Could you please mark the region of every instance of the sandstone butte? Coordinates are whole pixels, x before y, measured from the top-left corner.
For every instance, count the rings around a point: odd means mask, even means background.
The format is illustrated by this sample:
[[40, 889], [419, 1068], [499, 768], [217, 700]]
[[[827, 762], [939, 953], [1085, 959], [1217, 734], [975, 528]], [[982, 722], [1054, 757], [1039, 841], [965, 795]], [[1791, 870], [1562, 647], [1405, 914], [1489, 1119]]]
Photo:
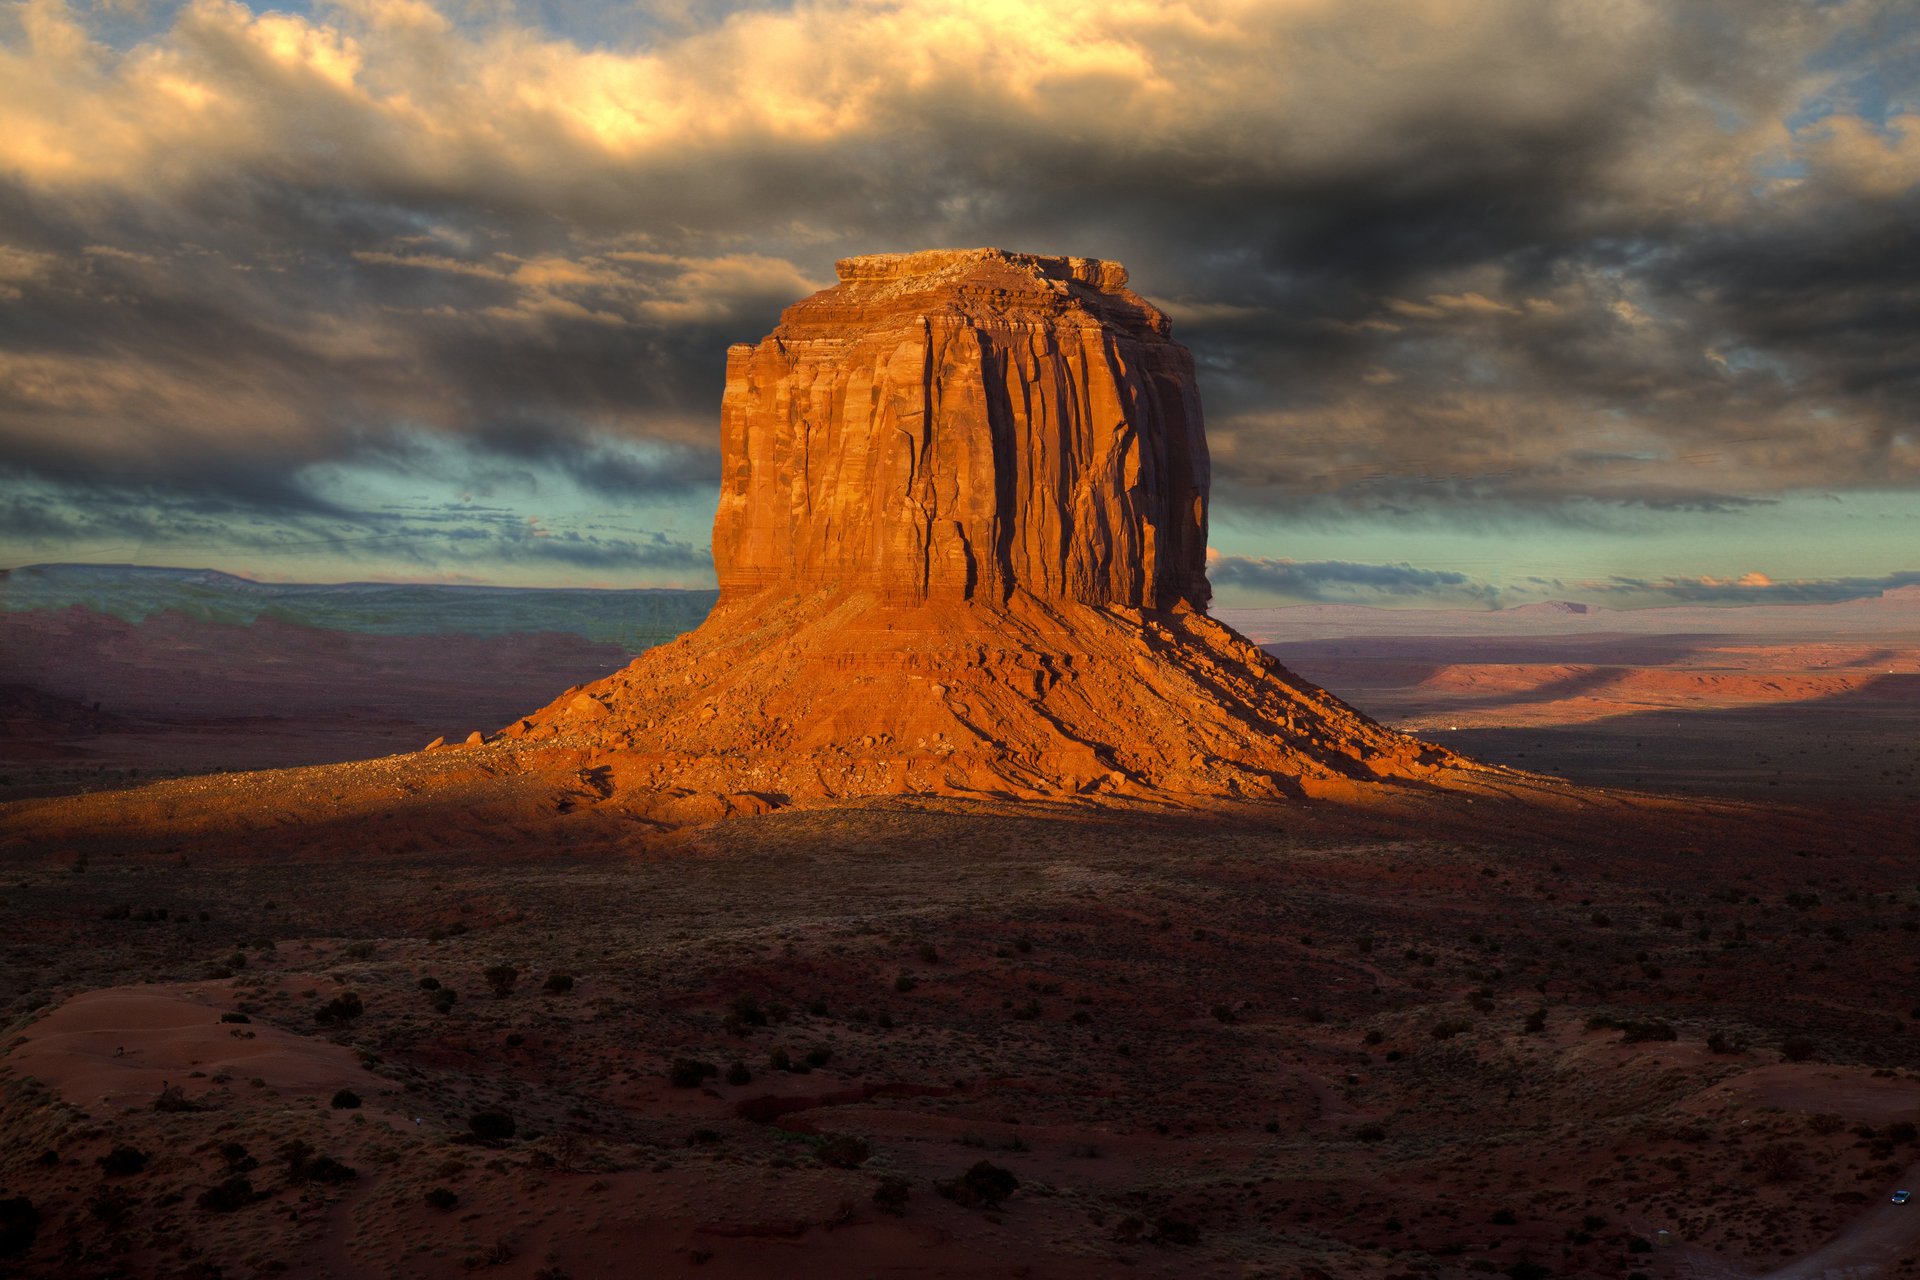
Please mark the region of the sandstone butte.
[[764, 341], [730, 348], [721, 417], [722, 488], [712, 537], [721, 601], [701, 627], [508, 727], [487, 749], [577, 767], [583, 799], [672, 824], [839, 798], [909, 793], [1010, 798], [1359, 799], [1376, 787], [1442, 786], [1492, 771], [1387, 729], [1288, 671], [1251, 642], [1206, 615], [1208, 456], [1192, 357], [1116, 262], [979, 249], [855, 257], [838, 263], [839, 283], [790, 307]]

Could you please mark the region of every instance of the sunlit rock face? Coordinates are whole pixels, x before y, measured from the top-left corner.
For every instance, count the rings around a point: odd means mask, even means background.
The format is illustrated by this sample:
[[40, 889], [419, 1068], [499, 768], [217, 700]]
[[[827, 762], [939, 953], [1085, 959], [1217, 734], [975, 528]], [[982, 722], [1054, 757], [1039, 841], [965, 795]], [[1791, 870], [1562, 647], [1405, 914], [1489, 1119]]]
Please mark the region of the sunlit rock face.
[[981, 249], [853, 258], [839, 264], [840, 283], [793, 306], [763, 342], [731, 348], [721, 425], [724, 481], [713, 540], [722, 598], [699, 628], [506, 728], [505, 737], [579, 772], [562, 804], [618, 808], [668, 826], [799, 803], [899, 794], [1163, 804], [1177, 797], [1271, 800], [1358, 796], [1379, 782], [1451, 778], [1457, 758], [1387, 730], [1291, 672], [1204, 612], [1208, 463], [1191, 355], [1170, 337], [1167, 317], [1125, 288], [1126, 271], [1112, 262]]
[[1170, 337], [1167, 317], [1126, 287], [1127, 272], [1116, 262], [977, 249], [856, 257], [838, 263], [839, 283], [787, 309], [778, 328], [758, 344], [731, 347], [722, 412], [723, 477], [713, 550], [723, 597], [836, 588], [870, 591], [891, 602], [960, 601], [1003, 603], [1017, 591], [1042, 599], [1149, 609], [1205, 605], [1208, 460], [1191, 354]]

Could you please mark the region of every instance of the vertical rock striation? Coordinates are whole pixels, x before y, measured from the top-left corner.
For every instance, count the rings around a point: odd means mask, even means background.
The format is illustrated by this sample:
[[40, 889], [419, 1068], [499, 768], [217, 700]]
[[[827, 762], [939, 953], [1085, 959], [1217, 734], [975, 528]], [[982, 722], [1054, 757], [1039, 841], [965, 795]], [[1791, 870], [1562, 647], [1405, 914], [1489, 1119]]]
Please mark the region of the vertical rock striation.
[[1385, 729], [1286, 671], [1253, 644], [1205, 616], [1208, 458], [1192, 359], [1161, 312], [1130, 291], [1119, 263], [982, 249], [857, 257], [838, 263], [839, 283], [787, 309], [772, 335], [730, 350], [721, 426], [723, 481], [713, 536], [721, 602], [701, 628], [507, 729], [522, 745], [575, 753], [583, 782], [566, 804], [619, 805], [668, 823], [798, 801], [888, 793], [1159, 798], [1338, 796], [1389, 777], [1434, 780], [1465, 762]]
[[724, 470], [714, 537], [716, 567], [724, 596], [821, 587], [872, 590], [891, 602], [1006, 600], [1017, 590], [1045, 599], [1136, 608], [1204, 607], [1208, 463], [1191, 355], [1170, 338], [1167, 317], [1127, 289], [1124, 267], [1096, 259], [1039, 257], [987, 249], [857, 257], [838, 263], [839, 284], [786, 310], [779, 328], [757, 345], [730, 348], [721, 426]]

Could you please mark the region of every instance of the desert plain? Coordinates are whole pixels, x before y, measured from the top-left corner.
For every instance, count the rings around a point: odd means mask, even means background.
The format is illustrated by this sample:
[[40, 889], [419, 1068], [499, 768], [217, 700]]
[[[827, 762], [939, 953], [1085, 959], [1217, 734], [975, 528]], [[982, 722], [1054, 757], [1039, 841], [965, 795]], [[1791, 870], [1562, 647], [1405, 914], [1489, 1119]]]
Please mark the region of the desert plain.
[[[1913, 1274], [1920, 1229], [1887, 1195], [1919, 1179], [1920, 909], [1911, 690], [1917, 646], [1912, 603], [1891, 599], [1870, 634], [1790, 636], [1738, 609], [1648, 636], [1649, 616], [1423, 620], [1284, 610], [1228, 620], [1366, 711], [1486, 760], [1571, 778], [1582, 790], [1522, 785], [1439, 815], [1275, 804], [1196, 810], [901, 798], [740, 818], [635, 844], [586, 830], [508, 841], [460, 811], [339, 827], [8, 840], [0, 912], [8, 1034], [1, 1182], [38, 1215], [35, 1243], [7, 1263], [19, 1275], [647, 1275], [1792, 1276]], [[12, 811], [136, 787], [156, 772], [320, 763], [461, 738], [619, 661], [618, 649], [552, 633], [491, 639], [519, 661], [444, 665], [445, 637], [368, 637], [310, 627], [280, 664], [246, 656], [272, 628], [52, 612], [4, 614], [15, 635], [52, 632], [37, 720], [21, 709], [5, 747]], [[372, 644], [394, 674], [388, 721], [364, 714]], [[983, 1162], [1014, 1176], [1018, 1191], [956, 1187]], [[113, 639], [76, 644], [82, 622]]]

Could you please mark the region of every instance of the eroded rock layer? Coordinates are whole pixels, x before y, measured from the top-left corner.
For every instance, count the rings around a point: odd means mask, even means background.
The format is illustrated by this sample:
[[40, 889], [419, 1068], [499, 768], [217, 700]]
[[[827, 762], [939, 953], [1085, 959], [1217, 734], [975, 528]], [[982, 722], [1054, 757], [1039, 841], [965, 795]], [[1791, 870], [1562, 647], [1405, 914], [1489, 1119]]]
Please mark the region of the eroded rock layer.
[[1356, 797], [1385, 779], [1444, 784], [1476, 766], [1386, 729], [1290, 673], [1248, 640], [1205, 616], [1207, 456], [1192, 361], [1162, 314], [1125, 288], [1126, 271], [1112, 262], [970, 250], [847, 259], [838, 285], [792, 307], [766, 341], [730, 350], [722, 429], [724, 480], [713, 540], [722, 601], [702, 627], [505, 729], [508, 741], [576, 769], [570, 804], [612, 805], [673, 825], [804, 801], [897, 793], [1138, 799]]
[[786, 310], [781, 325], [759, 344], [730, 349], [722, 418], [723, 479], [713, 550], [722, 591], [729, 599], [766, 590], [862, 589], [905, 604], [929, 600], [1005, 601], [1017, 589], [1045, 599], [1152, 608], [1206, 604], [1205, 552], [1208, 463], [1191, 355], [1170, 338], [1167, 318], [1125, 287], [1126, 271], [1116, 263], [975, 250], [850, 258], [838, 264], [841, 283]]

